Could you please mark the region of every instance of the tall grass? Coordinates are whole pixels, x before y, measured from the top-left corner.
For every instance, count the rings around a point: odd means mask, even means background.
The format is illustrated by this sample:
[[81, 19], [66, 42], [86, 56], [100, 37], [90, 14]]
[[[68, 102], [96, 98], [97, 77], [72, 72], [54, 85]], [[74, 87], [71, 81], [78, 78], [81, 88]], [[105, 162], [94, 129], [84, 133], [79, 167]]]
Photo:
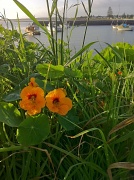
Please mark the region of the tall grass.
[[[114, 179], [133, 179], [134, 161], [133, 157], [134, 151], [133, 125], [134, 121], [133, 112], [133, 73], [134, 69], [133, 62], [134, 47], [126, 43], [118, 43], [114, 45], [109, 45], [102, 51], [94, 55], [91, 47], [95, 42], [86, 45], [84, 44], [87, 26], [85, 28], [85, 34], [83, 38], [82, 48], [72, 56], [70, 54], [70, 49], [66, 49], [62, 30], [60, 42], [53, 32], [49, 33], [46, 27], [41, 25], [29, 11], [19, 1], [13, 0], [28, 16], [32, 20], [42, 29], [47, 36], [50, 43], [50, 47], [45, 47], [41, 44], [36, 44], [28, 41], [22, 33], [18, 19], [19, 32], [0, 26], [0, 33], [2, 36], [0, 39], [1, 48], [0, 49], [0, 112], [0, 136], [1, 148], [0, 146], [1, 167], [0, 174], [1, 180], [10, 179], [8, 180], [29, 179], [59, 179], [70, 180], [75, 179], [82, 180], [97, 179], [101, 180]], [[73, 108], [66, 116], [62, 116], [49, 112], [44, 108], [42, 112], [43, 117], [48, 117], [50, 125], [50, 133], [41, 143], [24, 145], [18, 142], [16, 131], [25, 120], [30, 121], [25, 116], [25, 112], [19, 107], [20, 91], [28, 84], [30, 76], [37, 78], [38, 84], [43, 88], [46, 93], [56, 88], [64, 87], [73, 102]], [[64, 7], [63, 18], [59, 13], [57, 5], [57, 1], [53, 1], [52, 7], [49, 6], [49, 1], [46, 0], [50, 22], [54, 11], [64, 24], [65, 12], [68, 6], [68, 1], [64, 1]], [[88, 9], [86, 9], [86, 5], [82, 2], [83, 7], [87, 13], [87, 20], [89, 20], [91, 9], [92, 1], [88, 1]], [[42, 127], [37, 131], [41, 116], [35, 120], [36, 125], [35, 134], [41, 131]], [[30, 129], [28, 135], [26, 130], [24, 140], [32, 138]], [[78, 5], [77, 6], [74, 20], [77, 17]], [[44, 128], [44, 134], [48, 130]]]

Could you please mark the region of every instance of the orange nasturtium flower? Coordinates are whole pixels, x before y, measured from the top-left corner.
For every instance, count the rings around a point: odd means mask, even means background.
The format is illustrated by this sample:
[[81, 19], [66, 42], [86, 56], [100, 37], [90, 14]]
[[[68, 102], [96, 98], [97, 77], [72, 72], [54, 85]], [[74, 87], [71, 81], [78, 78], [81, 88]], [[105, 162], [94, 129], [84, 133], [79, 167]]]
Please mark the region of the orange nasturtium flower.
[[120, 71], [118, 71], [118, 75], [122, 75], [122, 72]]
[[66, 91], [64, 89], [60, 88], [58, 89], [54, 89], [54, 90], [49, 92], [46, 96], [46, 105], [51, 112], [57, 113], [61, 115], [66, 115], [68, 112], [72, 107], [72, 100], [70, 98], [66, 97]]
[[31, 78], [29, 84], [28, 82], [28, 86], [24, 87], [21, 92], [20, 95], [21, 99], [22, 99], [19, 103], [20, 107], [28, 112], [27, 113], [27, 114], [32, 115], [34, 115], [41, 112], [41, 108], [43, 108], [44, 107], [46, 102], [44, 97], [44, 93], [43, 89], [41, 89], [35, 81], [35, 78]]

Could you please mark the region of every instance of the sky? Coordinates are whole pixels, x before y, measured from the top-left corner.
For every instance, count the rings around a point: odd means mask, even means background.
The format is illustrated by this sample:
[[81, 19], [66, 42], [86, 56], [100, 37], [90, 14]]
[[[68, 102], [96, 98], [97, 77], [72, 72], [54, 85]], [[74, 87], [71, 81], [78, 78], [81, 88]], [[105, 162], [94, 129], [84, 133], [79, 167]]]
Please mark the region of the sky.
[[[91, 11], [91, 15], [95, 15], [96, 16], [100, 15], [101, 16], [105, 16], [107, 15], [108, 7], [111, 7], [113, 12], [113, 14], [117, 15], [128, 14], [134, 14], [134, 0], [93, 0], [93, 3]], [[36, 17], [47, 17], [48, 15], [47, 11], [46, 0], [17, 0], [21, 3]], [[6, 17], [10, 19], [16, 19], [17, 17], [17, 12], [19, 17], [20, 18], [27, 18], [27, 17], [19, 8], [15, 3], [13, 0], [0, 0], [0, 12], [3, 16], [5, 10]], [[88, 7], [88, 0], [68, 0], [68, 4], [67, 17], [74, 17], [75, 11], [76, 11], [76, 7], [75, 4], [79, 4], [78, 7], [78, 15], [76, 16], [85, 16], [86, 14], [83, 7], [81, 2], [83, 2], [86, 8]], [[64, 0], [58, 0], [58, 9], [62, 15], [63, 9]], [[53, 0], [48, 0], [49, 4], [50, 2], [50, 8]]]

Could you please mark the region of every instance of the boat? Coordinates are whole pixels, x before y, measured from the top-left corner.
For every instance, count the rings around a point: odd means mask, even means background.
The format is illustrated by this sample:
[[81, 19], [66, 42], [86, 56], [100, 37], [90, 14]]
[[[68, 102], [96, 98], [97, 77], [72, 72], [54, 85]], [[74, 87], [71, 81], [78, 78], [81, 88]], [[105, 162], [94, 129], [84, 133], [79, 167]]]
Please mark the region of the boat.
[[128, 25], [129, 24], [123, 23], [125, 24], [118, 25], [117, 28], [118, 31], [133, 31], [133, 28]]
[[113, 29], [117, 29], [118, 25], [119, 26], [118, 22], [118, 18], [115, 23], [114, 21], [116, 20], [112, 21], [112, 23], [111, 24]]
[[114, 29], [117, 29], [119, 25], [118, 24], [116, 25], [112, 25], [113, 30]]
[[66, 29], [70, 28], [70, 24], [69, 23], [65, 23], [63, 24], [59, 24], [60, 27], [62, 28], [62, 27]]
[[25, 32], [29, 35], [40, 35], [41, 34], [39, 30], [39, 27], [36, 25], [32, 24], [32, 25], [27, 26], [25, 30]]
[[[54, 22], [52, 22], [52, 24], [50, 24], [50, 22], [48, 23], [47, 27], [48, 31], [50, 31], [51, 32], [51, 28], [53, 32], [62, 32], [62, 27]], [[52, 25], [52, 26], [51, 26]]]

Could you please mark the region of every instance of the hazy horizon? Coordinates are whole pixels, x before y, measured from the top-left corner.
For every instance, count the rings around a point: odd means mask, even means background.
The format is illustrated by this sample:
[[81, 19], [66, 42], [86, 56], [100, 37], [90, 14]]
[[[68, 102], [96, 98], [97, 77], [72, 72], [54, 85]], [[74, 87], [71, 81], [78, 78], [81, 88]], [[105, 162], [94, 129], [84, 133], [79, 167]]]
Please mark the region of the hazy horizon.
[[[105, 16], [107, 15], [108, 7], [111, 7], [113, 12], [113, 15], [121, 15], [125, 13], [126, 14], [130, 14], [128, 15], [134, 14], [134, 8], [133, 10], [134, 4], [134, 0], [109, 0], [94, 0], [93, 3], [91, 10], [91, 15], [100, 16]], [[23, 0], [18, 1], [21, 2], [36, 18], [45, 17], [43, 18], [48, 17], [46, 2], [45, 0], [33, 0], [31, 1]], [[0, 0], [0, 12], [3, 16], [4, 10], [5, 10], [6, 17], [10, 19], [17, 19], [17, 12], [19, 17], [21, 19], [27, 18], [27, 17], [19, 8], [13, 0]], [[82, 1], [88, 11], [88, 5], [87, 0], [81, 0], [83, 1], [77, 0], [68, 0], [67, 17], [70, 18], [75, 16], [76, 8], [76, 4], [78, 4], [78, 17], [82, 16], [86, 16], [85, 10], [84, 9], [82, 5]], [[58, 0], [58, 9], [61, 15], [62, 15], [63, 11], [63, 7], [64, 1], [62, 0]], [[51, 8], [52, 2], [52, 0], [49, 1]]]

